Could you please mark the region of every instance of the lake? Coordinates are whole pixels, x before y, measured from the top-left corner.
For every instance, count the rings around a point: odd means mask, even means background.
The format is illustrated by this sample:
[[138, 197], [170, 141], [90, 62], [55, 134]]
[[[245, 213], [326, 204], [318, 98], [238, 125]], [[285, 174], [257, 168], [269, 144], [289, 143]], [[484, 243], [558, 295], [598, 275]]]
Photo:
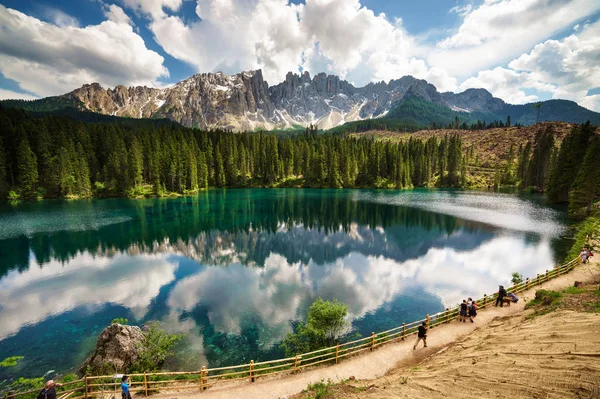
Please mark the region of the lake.
[[384, 191], [365, 190], [241, 189], [237, 190], [210, 190], [193, 197], [139, 200], [111, 199], [0, 204], [0, 359], [16, 355], [25, 356], [19, 366], [0, 370], [0, 380], [13, 376], [50, 376], [77, 368], [94, 348], [97, 335], [115, 318], [128, 318], [131, 325], [159, 319], [167, 330], [187, 334], [177, 357], [168, 367], [195, 370], [204, 365], [215, 367], [282, 357], [279, 345], [294, 321], [304, 320], [309, 305], [317, 298], [336, 299], [348, 304], [352, 336], [380, 331], [436, 313], [465, 299], [493, 292], [499, 284], [509, 285], [513, 271], [531, 277], [562, 261], [570, 240], [565, 239], [565, 212], [545, 207], [543, 197], [468, 191], [438, 190]]

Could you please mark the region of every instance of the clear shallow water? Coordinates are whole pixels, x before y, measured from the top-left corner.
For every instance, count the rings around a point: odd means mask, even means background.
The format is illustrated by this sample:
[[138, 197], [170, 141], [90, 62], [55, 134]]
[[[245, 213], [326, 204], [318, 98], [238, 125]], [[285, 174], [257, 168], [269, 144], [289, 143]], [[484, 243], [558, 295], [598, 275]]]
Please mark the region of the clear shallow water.
[[524, 198], [513, 195], [478, 192], [423, 190], [396, 192], [345, 190], [217, 190], [182, 199], [59, 201], [0, 205], [0, 359], [12, 355], [26, 356], [19, 367], [1, 370], [0, 378], [16, 375], [39, 376], [50, 370], [64, 372], [78, 366], [94, 347], [96, 335], [116, 317], [124, 317], [137, 324], [160, 319], [168, 330], [187, 333], [174, 367], [196, 370], [203, 365], [219, 366], [282, 356], [278, 344], [290, 329], [290, 322], [304, 319], [308, 307], [316, 298], [337, 299], [348, 304], [353, 333], [368, 335], [442, 310], [469, 296], [479, 297], [510, 281], [512, 271], [531, 277], [561, 261], [563, 214], [543, 206], [539, 198]]

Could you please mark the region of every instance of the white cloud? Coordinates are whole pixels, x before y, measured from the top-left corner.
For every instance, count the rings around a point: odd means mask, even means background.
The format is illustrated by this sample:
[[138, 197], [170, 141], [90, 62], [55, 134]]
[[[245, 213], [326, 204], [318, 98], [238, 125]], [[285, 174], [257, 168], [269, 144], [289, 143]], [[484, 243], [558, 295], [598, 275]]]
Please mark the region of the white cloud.
[[[143, 40], [123, 19], [118, 23], [112, 20], [105, 21], [98, 25], [88, 26], [84, 28], [62, 27], [41, 21], [17, 11], [0, 5], [0, 26], [2, 30], [0, 37], [0, 72], [8, 78], [17, 81], [22, 89], [43, 96], [62, 94], [86, 83], [97, 82], [109, 86], [120, 84], [131, 85], [152, 85], [160, 76], [168, 76], [168, 71], [163, 65], [163, 57], [153, 51], [147, 49]], [[118, 12], [113, 9], [113, 17]]]
[[573, 100], [581, 103], [590, 104], [594, 103], [594, 99], [585, 99], [588, 91], [592, 88], [600, 86], [600, 21], [592, 25], [586, 25], [575, 33], [561, 40], [548, 40], [535, 46], [531, 52], [522, 55], [508, 64], [514, 70], [527, 72], [534, 79], [554, 84], [557, 87], [553, 91], [553, 97]]
[[464, 17], [465, 16], [470, 13], [471, 9], [472, 11], [472, 6], [471, 4], [467, 4], [463, 6], [456, 6], [450, 9], [451, 14], [453, 12], [458, 14], [459, 15]]
[[149, 27], [159, 45], [172, 56], [195, 66], [198, 71], [220, 71], [231, 73], [260, 68], [269, 83], [276, 84], [283, 80], [289, 71], [297, 71], [299, 66], [312, 73], [326, 72], [336, 74], [360, 86], [372, 81], [387, 80], [409, 75], [430, 80], [442, 90], [453, 90], [456, 86], [456, 79], [450, 76], [441, 68], [429, 68], [425, 62], [415, 56], [413, 39], [404, 30], [400, 20], [390, 21], [385, 14], [376, 15], [370, 10], [361, 6], [360, 0], [307, 0], [306, 4], [296, 5], [284, 0], [197, 0], [196, 12], [202, 20], [186, 24], [179, 16], [165, 14], [164, 9], [175, 9], [178, 2], [166, 0], [147, 3], [139, 0], [124, 0], [125, 5], [135, 10], [142, 10], [151, 20]]
[[[139, 14], [149, 16], [153, 18], [158, 18], [162, 17], [166, 15], [164, 11], [165, 8], [169, 9], [173, 11], [178, 10], [182, 4], [182, 0], [121, 0], [122, 3], [127, 7], [131, 8]], [[230, 0], [225, 0], [226, 2]]]
[[466, 14], [463, 22], [456, 33], [438, 42], [436, 48], [431, 50], [427, 59], [430, 64], [443, 69], [451, 75], [466, 78], [479, 71], [500, 65], [531, 49], [535, 45], [557, 33], [572, 26], [575, 22], [600, 10], [600, 3], [596, 0], [486, 0], [483, 4]]
[[596, 94], [596, 95], [587, 96], [580, 100], [579, 104], [584, 107], [597, 112], [600, 112], [600, 94]]
[[24, 93], [15, 92], [10, 90], [0, 89], [0, 100], [11, 99], [32, 100], [39, 98], [34, 96]]
[[47, 7], [44, 11], [44, 15], [54, 24], [62, 28], [71, 27], [79, 27], [80, 25], [78, 20], [74, 17], [58, 9], [51, 7]]
[[103, 10], [104, 14], [109, 20], [114, 22], [118, 24], [122, 24], [133, 25], [131, 18], [126, 14], [122, 8], [116, 5], [112, 4], [113, 5], [104, 5]]
[[525, 73], [521, 73], [501, 67], [497, 67], [492, 70], [480, 71], [476, 77], [472, 77], [464, 81], [460, 86], [460, 92], [470, 88], [483, 88], [487, 90], [497, 97], [501, 98], [509, 103], [518, 104], [522, 104], [535, 101], [538, 97], [534, 95], [528, 95], [521, 89], [524, 87], [532, 87], [529, 83], [529, 74]]
[[476, 77], [467, 78], [460, 86], [461, 90], [476, 87], [482, 87], [488, 90], [493, 94], [511, 103], [524, 103], [536, 100], [538, 96], [526, 95], [523, 89], [530, 88], [542, 92], [551, 93], [553, 98], [573, 100], [585, 107], [596, 111], [600, 110], [597, 96], [587, 96], [588, 91], [592, 88], [600, 86], [600, 21], [590, 25], [586, 25], [571, 35], [561, 40], [548, 40], [535, 46], [530, 52], [524, 54], [508, 63], [509, 68], [497, 67], [491, 70], [480, 71]]

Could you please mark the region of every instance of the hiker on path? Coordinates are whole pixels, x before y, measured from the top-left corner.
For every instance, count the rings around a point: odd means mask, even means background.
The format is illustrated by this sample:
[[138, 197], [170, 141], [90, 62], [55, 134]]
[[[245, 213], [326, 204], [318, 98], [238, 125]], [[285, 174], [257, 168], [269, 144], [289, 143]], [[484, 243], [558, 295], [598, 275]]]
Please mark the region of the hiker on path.
[[55, 387], [58, 386], [62, 386], [62, 384], [56, 383], [52, 380], [50, 380], [45, 383], [45, 387], [44, 388], [39, 394], [37, 398], [38, 399], [56, 399], [56, 392]]
[[584, 247], [583, 247], [579, 255], [581, 259], [581, 261], [584, 265], [586, 263], [589, 256], [589, 251]]
[[505, 289], [502, 285], [499, 285], [499, 289], [498, 294], [495, 305], [497, 307], [499, 303], [502, 308], [503, 306], [503, 300], [507, 293]]
[[130, 377], [126, 375], [125, 374], [122, 378], [122, 382], [121, 386], [122, 392], [122, 399], [132, 399], [129, 389], [130, 385]]
[[517, 303], [519, 299], [515, 294], [511, 292], [511, 293], [508, 294], [508, 297], [510, 297], [512, 302], [515, 303]]
[[467, 313], [468, 309], [468, 305], [465, 299], [460, 305], [459, 316], [459, 322], [466, 322]]
[[427, 329], [425, 320], [424, 322], [423, 320], [422, 325], [418, 327], [418, 333], [417, 340], [414, 346], [413, 345], [413, 350], [416, 350], [416, 348], [420, 341], [423, 340], [425, 349], [427, 347], [426, 338]]
[[474, 322], [473, 317], [476, 317], [477, 313], [476, 314], [477, 309], [477, 305], [476, 304], [472, 299], [473, 298], [469, 298], [468, 303], [468, 313], [470, 320], [472, 323]]

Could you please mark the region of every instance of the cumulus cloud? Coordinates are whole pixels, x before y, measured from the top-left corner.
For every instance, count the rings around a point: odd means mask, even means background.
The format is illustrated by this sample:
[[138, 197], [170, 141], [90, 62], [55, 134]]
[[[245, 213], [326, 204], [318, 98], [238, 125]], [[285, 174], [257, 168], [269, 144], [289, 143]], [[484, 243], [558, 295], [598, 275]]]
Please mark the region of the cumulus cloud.
[[104, 15], [110, 20], [118, 24], [122, 24], [133, 25], [131, 18], [126, 14], [122, 8], [116, 5], [113, 4], [109, 5], [104, 5], [103, 8]]
[[438, 42], [435, 49], [432, 49], [427, 59], [430, 64], [445, 69], [450, 75], [466, 78], [479, 71], [496, 66], [512, 59], [529, 50], [535, 45], [557, 33], [572, 26], [577, 21], [600, 10], [600, 2], [592, 0], [487, 0], [484, 3], [465, 14], [464, 20], [456, 33]]
[[0, 5], [0, 26], [2, 30], [0, 37], [0, 72], [8, 78], [17, 81], [22, 89], [43, 96], [62, 94], [86, 83], [95, 82], [110, 86], [119, 84], [132, 85], [152, 85], [160, 76], [168, 76], [168, 71], [163, 65], [163, 57], [157, 53], [146, 48], [144, 41], [113, 7], [111, 17], [121, 20], [109, 20], [97, 25], [80, 28], [69, 26], [63, 27], [34, 18], [12, 9]]
[[588, 24], [577, 30], [571, 35], [561, 40], [548, 40], [535, 46], [529, 53], [525, 53], [508, 63], [509, 68], [497, 67], [491, 70], [480, 71], [477, 76], [469, 78], [460, 85], [461, 90], [476, 87], [481, 87], [488, 90], [496, 96], [512, 103], [524, 103], [536, 100], [538, 96], [525, 94], [524, 89], [531, 88], [540, 92], [551, 93], [553, 98], [567, 99], [575, 101], [584, 107], [600, 112], [600, 106], [597, 95], [587, 96], [588, 91], [592, 88], [600, 86], [600, 21], [593, 24]]
[[600, 21], [592, 25], [586, 25], [575, 33], [561, 40], [548, 40], [535, 46], [531, 52], [522, 55], [508, 64], [515, 70], [528, 72], [532, 79], [551, 83], [556, 86], [552, 92], [554, 98], [561, 98], [573, 100], [588, 105], [597, 106], [597, 100], [593, 97], [586, 99], [587, 94], [590, 89], [600, 85]]
[[296, 5], [284, 0], [197, 0], [196, 13], [201, 20], [187, 23], [177, 15], [170, 15], [164, 11], [180, 7], [180, 2], [169, 0], [158, 0], [150, 2], [138, 0], [123, 0], [124, 5], [142, 13], [150, 19], [149, 27], [157, 43], [170, 55], [194, 66], [199, 71], [223, 71], [227, 73], [236, 73], [242, 70], [262, 69], [267, 80], [272, 84], [282, 81], [289, 71], [298, 71], [299, 66], [312, 73], [326, 72], [336, 74], [358, 85], [363, 85], [373, 81], [388, 80], [408, 75], [430, 80], [442, 90], [456, 89], [456, 79], [450, 76], [441, 68], [430, 68], [425, 61], [416, 57], [414, 40], [404, 29], [400, 19], [391, 20], [384, 14], [377, 15], [362, 5], [359, 0], [307, 0], [305, 4]]

